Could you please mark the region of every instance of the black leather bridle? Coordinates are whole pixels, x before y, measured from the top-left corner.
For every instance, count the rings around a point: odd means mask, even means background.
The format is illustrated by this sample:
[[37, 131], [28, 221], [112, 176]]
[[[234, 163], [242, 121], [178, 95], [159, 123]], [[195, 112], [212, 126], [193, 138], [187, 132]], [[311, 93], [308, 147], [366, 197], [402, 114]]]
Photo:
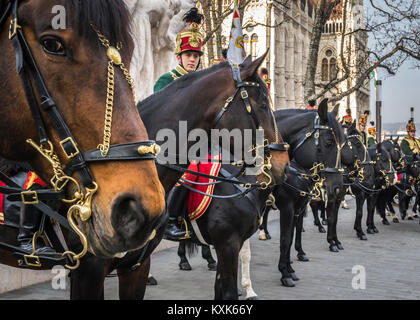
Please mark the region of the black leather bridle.
[[[214, 129], [228, 109], [230, 105], [235, 98], [239, 92], [241, 97], [248, 115], [250, 115], [250, 119], [253, 123], [256, 129], [262, 129], [261, 123], [253, 107], [252, 107], [246, 87], [258, 87], [261, 85], [256, 82], [242, 81], [240, 73], [240, 68], [235, 64], [230, 64], [235, 85], [235, 90], [232, 96], [227, 99], [225, 104], [216, 117], [213, 121], [211, 128]], [[277, 143], [271, 144], [265, 143], [264, 148], [264, 152], [265, 156], [269, 156], [270, 150], [283, 151], [288, 151], [289, 147], [289, 144], [285, 142], [276, 142]], [[275, 127], [276, 125], [274, 115], [272, 113], [273, 123]], [[253, 140], [254, 146], [255, 144], [255, 140]]]
[[[23, 33], [22, 27], [18, 23], [18, 10], [19, 0], [8, 1], [5, 11], [0, 19], [0, 29], [11, 13], [11, 21], [9, 33], [9, 39], [12, 41], [16, 57], [16, 71], [21, 78], [28, 104], [39, 135], [40, 146], [47, 145], [49, 141], [41, 114], [41, 110], [45, 112], [52, 124], [60, 139], [60, 145], [69, 161], [63, 171], [70, 175], [77, 171], [83, 186], [91, 188], [94, 182], [93, 175], [87, 163], [103, 161], [142, 160], [155, 160], [156, 156], [152, 148], [155, 142], [150, 140], [144, 141], [111, 145], [108, 154], [103, 157], [98, 149], [90, 150], [85, 152], [81, 151], [76, 141], [57, 108], [56, 104], [49, 93], [42, 76], [36, 63]], [[150, 147], [150, 152], [142, 153], [138, 150], [142, 147]], [[38, 105], [36, 94], [39, 98], [40, 104]], [[43, 200], [41, 195], [38, 199]]]

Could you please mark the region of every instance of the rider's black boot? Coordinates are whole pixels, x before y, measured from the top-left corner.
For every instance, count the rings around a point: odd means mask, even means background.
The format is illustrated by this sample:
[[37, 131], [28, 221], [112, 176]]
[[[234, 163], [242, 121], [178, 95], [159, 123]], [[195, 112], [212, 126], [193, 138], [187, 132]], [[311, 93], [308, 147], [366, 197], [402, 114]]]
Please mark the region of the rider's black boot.
[[178, 216], [184, 217], [185, 206], [189, 190], [180, 186], [178, 186], [173, 189], [171, 194], [168, 200], [168, 212], [169, 216], [167, 225], [164, 234], [166, 239], [174, 241], [178, 241], [183, 239], [190, 238], [187, 234], [186, 230], [181, 229], [178, 225]]
[[[33, 252], [32, 242], [34, 233], [39, 230], [41, 219], [43, 214], [33, 206], [27, 205], [22, 204], [20, 214], [20, 224], [18, 238], [19, 247], [23, 250], [29, 253]], [[46, 244], [42, 243], [38, 240], [35, 245], [35, 253], [39, 255], [54, 255], [58, 253], [55, 250]]]

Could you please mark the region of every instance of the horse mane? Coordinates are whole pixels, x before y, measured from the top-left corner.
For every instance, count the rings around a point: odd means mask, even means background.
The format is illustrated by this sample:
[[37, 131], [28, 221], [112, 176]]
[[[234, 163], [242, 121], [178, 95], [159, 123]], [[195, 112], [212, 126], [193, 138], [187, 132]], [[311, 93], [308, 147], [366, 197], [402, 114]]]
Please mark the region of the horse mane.
[[110, 45], [115, 45], [119, 42], [126, 46], [132, 46], [131, 21], [131, 16], [127, 7], [124, 1], [120, 0], [65, 0], [68, 7], [68, 21], [74, 30], [76, 30], [79, 36], [87, 40], [87, 42], [93, 45], [100, 45], [98, 38], [91, 26], [92, 23], [110, 42]]

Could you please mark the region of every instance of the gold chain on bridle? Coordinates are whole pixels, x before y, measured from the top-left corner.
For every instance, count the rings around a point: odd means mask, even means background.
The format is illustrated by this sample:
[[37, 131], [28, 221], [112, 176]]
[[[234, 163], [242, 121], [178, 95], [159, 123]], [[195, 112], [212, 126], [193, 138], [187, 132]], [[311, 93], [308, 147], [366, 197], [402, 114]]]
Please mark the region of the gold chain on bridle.
[[121, 48], [121, 43], [117, 43], [115, 47], [110, 45], [109, 41], [92, 23], [91, 26], [96, 33], [101, 43], [107, 50], [107, 55], [109, 59], [108, 65], [107, 84], [107, 91], [106, 102], [105, 117], [104, 134], [103, 143], [98, 145], [98, 149], [100, 149], [102, 156], [105, 157], [108, 153], [111, 139], [112, 117], [114, 101], [114, 65], [119, 66], [123, 73], [131, 89], [134, 102], [135, 100], [135, 93], [134, 82], [129, 72], [122, 61], [119, 51]]
[[[98, 189], [98, 185], [93, 181], [94, 189], [85, 188], [85, 193], [81, 192], [81, 187], [78, 181], [64, 173], [62, 165], [58, 157], [54, 152], [52, 143], [49, 140], [46, 145], [37, 145], [31, 138], [26, 141], [33, 147], [45, 158], [49, 161], [52, 167], [54, 174], [50, 181], [55, 191], [60, 191], [71, 181], [76, 187], [72, 199], [62, 199], [63, 202], [73, 204], [69, 209], [67, 214], [67, 218], [71, 227], [79, 237], [83, 248], [79, 254], [69, 251], [62, 253], [62, 256], [69, 255], [73, 261], [74, 266], [64, 265], [69, 269], [73, 270], [78, 268], [80, 264], [80, 260], [87, 252], [88, 243], [86, 237], [78, 227], [74, 220], [78, 218], [84, 222], [90, 218], [92, 213], [92, 200], [94, 195]], [[117, 44], [116, 47], [110, 46], [109, 42], [92, 23], [91, 26], [98, 36], [101, 43], [107, 50], [107, 55], [110, 60], [108, 64], [107, 89], [104, 134], [103, 143], [97, 146], [104, 158], [108, 153], [111, 139], [112, 117], [114, 98], [114, 64], [119, 66], [123, 73], [131, 89], [134, 102], [135, 98], [134, 82], [124, 64], [122, 63], [120, 54], [121, 44]], [[42, 235], [37, 235], [33, 240], [33, 247], [35, 239]], [[35, 257], [35, 249], [31, 256]]]

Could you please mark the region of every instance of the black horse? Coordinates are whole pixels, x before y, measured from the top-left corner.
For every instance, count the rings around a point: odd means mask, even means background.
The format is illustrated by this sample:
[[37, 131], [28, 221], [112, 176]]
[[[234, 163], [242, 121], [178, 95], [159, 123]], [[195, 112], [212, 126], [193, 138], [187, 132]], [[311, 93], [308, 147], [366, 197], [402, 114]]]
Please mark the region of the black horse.
[[[247, 58], [238, 71], [242, 80], [238, 81], [238, 72], [232, 76], [232, 67], [228, 62], [224, 62], [207, 69], [183, 76], [162, 90], [138, 104], [139, 111], [148, 131], [150, 137], [159, 141], [160, 129], [164, 128], [175, 133], [176, 145], [184, 138], [179, 134], [180, 126], [180, 121], [186, 121], [188, 131], [199, 128], [210, 134], [210, 130], [215, 127], [220, 128], [245, 130], [258, 128], [257, 123], [264, 128], [265, 138], [271, 142], [281, 139], [275, 130], [273, 117], [270, 109], [267, 89], [257, 72], [265, 56], [252, 62]], [[257, 227], [258, 220], [255, 211], [249, 217], [233, 214], [229, 211], [210, 209], [218, 206], [214, 200], [210, 205], [208, 212], [197, 220], [197, 225], [203, 239], [206, 243], [214, 246], [217, 254], [217, 271], [215, 285], [215, 299], [238, 299], [238, 294], [236, 280], [238, 253], [244, 240], [250, 237]], [[270, 150], [272, 168], [271, 173], [275, 182], [281, 182], [284, 178], [284, 169], [289, 160], [287, 152]], [[173, 170], [174, 166], [168, 166], [158, 161], [158, 171], [167, 194], [180, 177], [180, 172]], [[224, 184], [216, 184], [214, 192], [218, 194], [227, 194], [239, 192], [234, 185]], [[252, 176], [243, 178], [250, 183], [256, 183], [256, 176]], [[180, 165], [183, 155], [179, 154], [173, 159]], [[233, 202], [244, 204], [240, 199], [232, 199]], [[266, 192], [253, 191], [264, 197]], [[249, 93], [240, 93], [240, 89], [246, 89]], [[189, 142], [187, 150], [192, 146], [193, 142]], [[188, 167], [186, 161], [181, 167]], [[209, 214], [210, 210], [217, 214]], [[163, 233], [156, 236], [161, 238]]]
[[360, 240], [367, 240], [366, 234], [362, 230], [361, 224], [363, 213], [363, 204], [367, 199], [367, 211], [368, 213], [366, 222], [367, 228], [367, 233], [372, 234], [379, 232], [374, 223], [374, 211], [380, 191], [390, 187], [394, 181], [395, 176], [395, 172], [392, 165], [390, 153], [382, 146], [382, 143], [366, 148], [361, 139], [360, 132], [355, 129], [355, 123], [348, 128], [348, 139], [357, 150], [359, 160], [355, 162], [355, 167], [353, 171], [351, 189], [356, 198], [356, 216], [354, 226], [357, 235]]
[[[283, 184], [276, 186], [273, 192], [275, 203], [280, 212], [280, 227], [281, 231], [280, 242], [280, 257], [278, 267], [282, 275], [281, 283], [286, 286], [294, 286], [293, 280], [299, 280], [291, 266], [290, 253], [293, 238], [294, 226], [298, 226], [296, 234], [300, 237], [302, 230], [302, 220], [306, 205], [311, 198], [322, 198], [327, 200], [327, 211], [329, 215], [329, 226], [327, 239], [331, 248], [341, 247], [341, 243], [338, 241], [335, 227], [337, 219], [338, 200], [343, 188], [341, 171], [340, 150], [344, 140], [344, 135], [341, 127], [336, 120], [338, 109], [334, 109], [332, 113], [327, 113], [327, 99], [320, 104], [317, 112], [304, 110], [285, 110], [275, 111], [276, 119], [281, 134], [291, 145], [289, 152], [292, 159], [287, 181]], [[301, 249], [300, 240], [298, 237], [297, 241], [298, 259], [307, 260], [305, 253]]]
[[398, 195], [398, 202], [401, 218], [404, 220], [406, 216], [409, 205], [411, 199], [417, 195], [417, 183], [420, 173], [420, 155], [415, 154], [410, 156], [404, 156], [403, 159], [404, 166], [399, 171], [400, 177], [400, 181], [388, 189], [382, 191], [379, 195], [376, 207], [382, 219], [383, 224], [389, 225], [385, 215], [385, 205], [390, 202], [390, 199], [393, 199], [395, 195]]

